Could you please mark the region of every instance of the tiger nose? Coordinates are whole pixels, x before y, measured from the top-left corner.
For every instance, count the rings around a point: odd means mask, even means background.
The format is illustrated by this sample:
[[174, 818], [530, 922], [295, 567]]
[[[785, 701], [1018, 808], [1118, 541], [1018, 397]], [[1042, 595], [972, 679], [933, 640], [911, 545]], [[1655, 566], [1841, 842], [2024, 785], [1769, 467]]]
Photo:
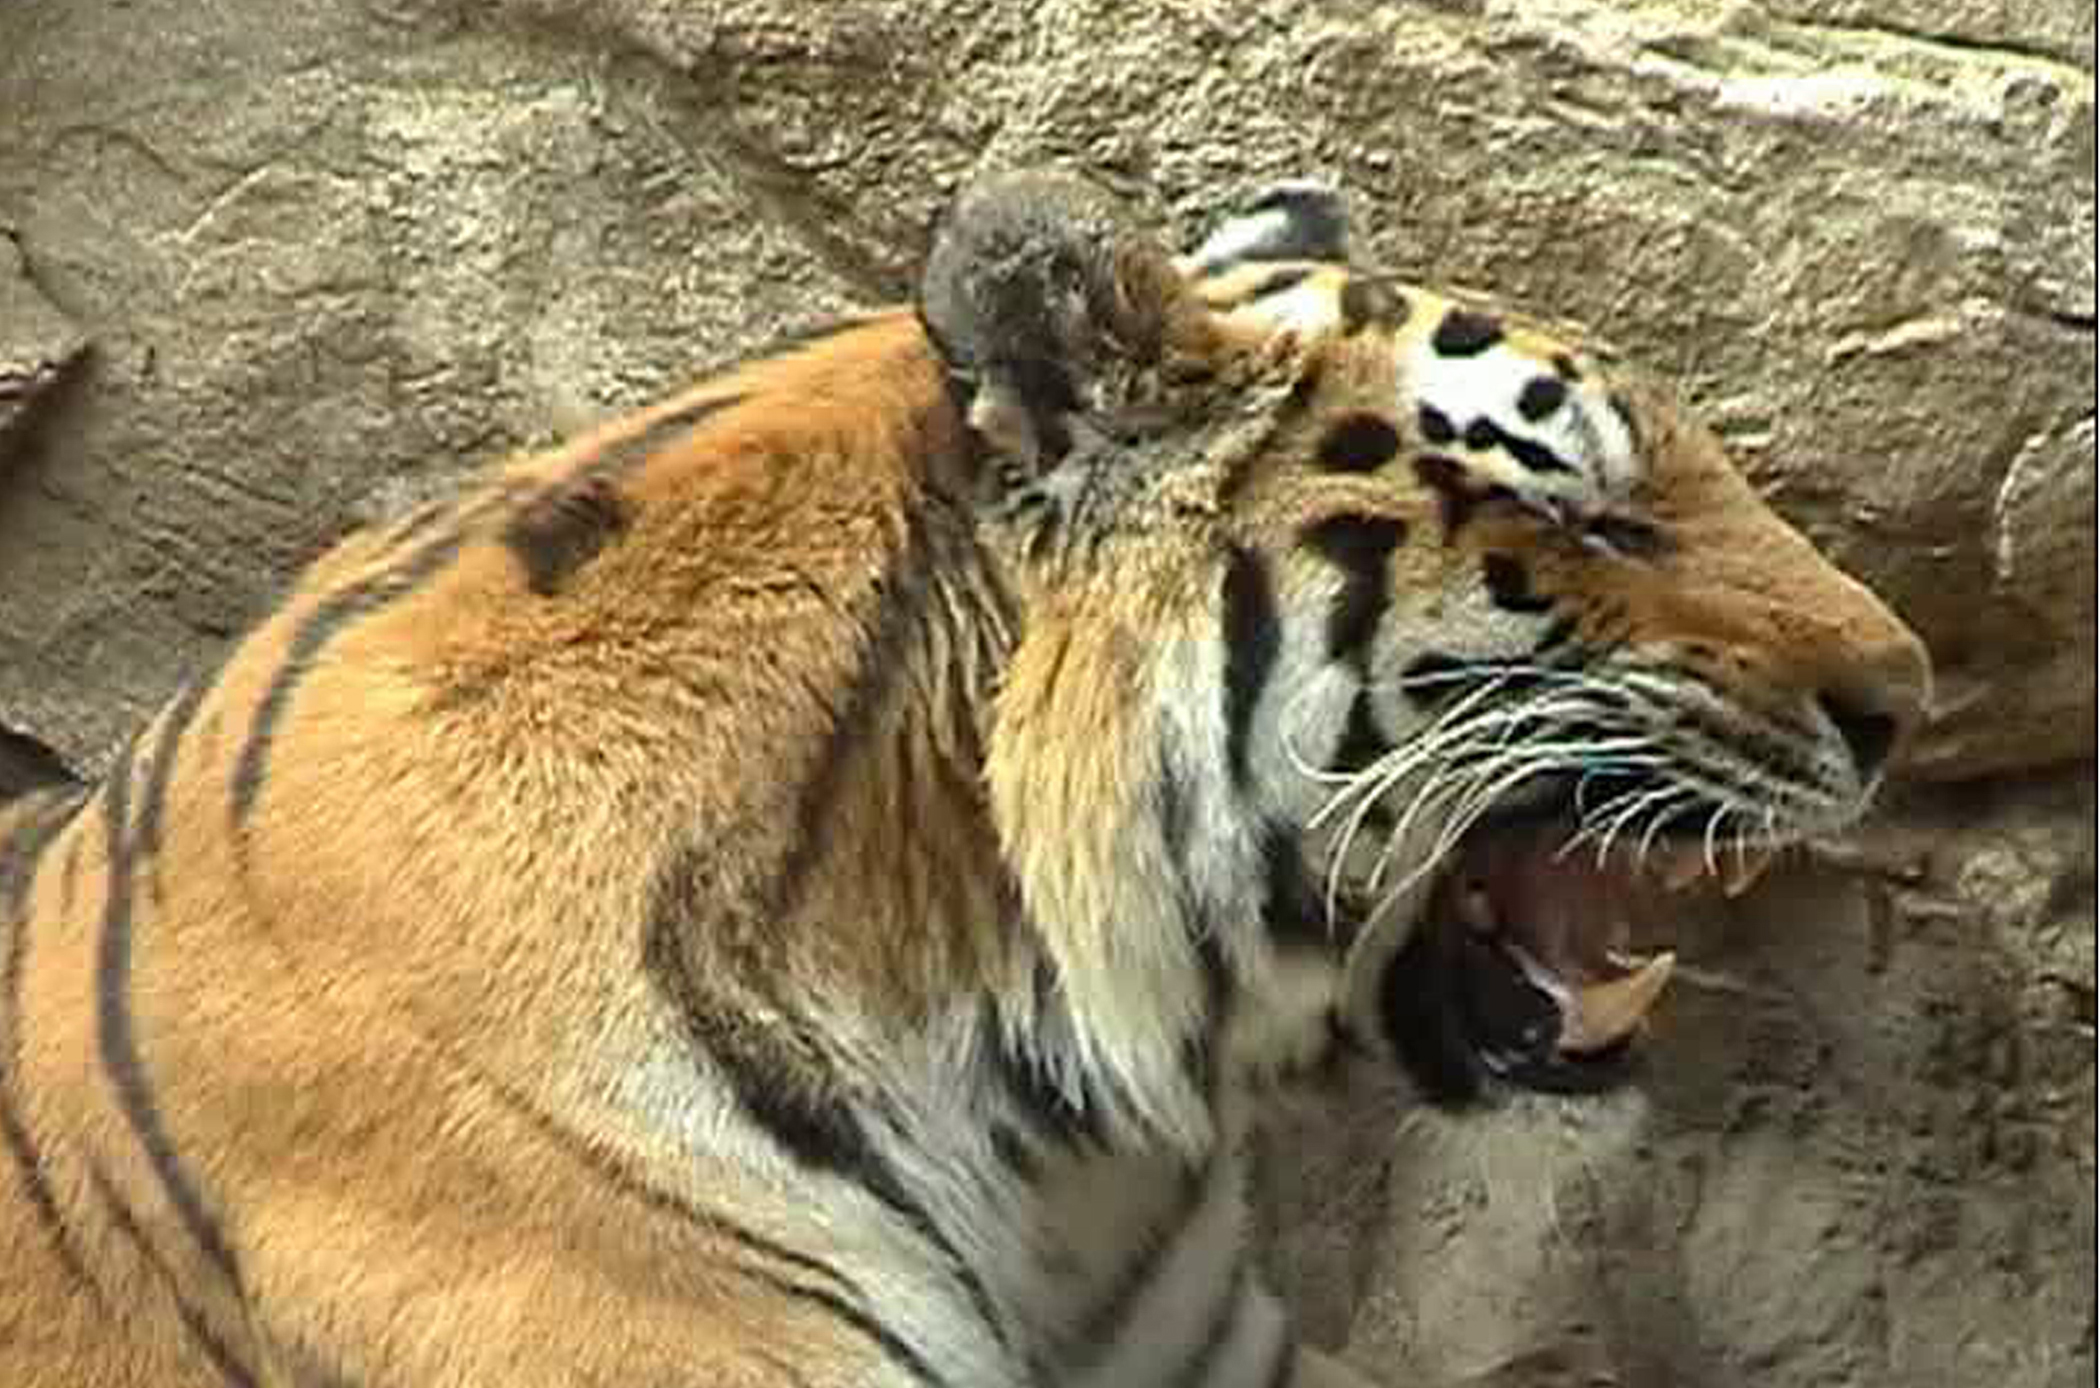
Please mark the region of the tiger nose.
[[1817, 705], [1847, 746], [1862, 780], [1870, 781], [1883, 770], [1926, 720], [1931, 702], [1932, 672], [1929, 657], [1922, 641], [1906, 627], [1892, 621], [1893, 628], [1863, 648], [1855, 645], [1841, 662], [1826, 670], [1816, 697]]

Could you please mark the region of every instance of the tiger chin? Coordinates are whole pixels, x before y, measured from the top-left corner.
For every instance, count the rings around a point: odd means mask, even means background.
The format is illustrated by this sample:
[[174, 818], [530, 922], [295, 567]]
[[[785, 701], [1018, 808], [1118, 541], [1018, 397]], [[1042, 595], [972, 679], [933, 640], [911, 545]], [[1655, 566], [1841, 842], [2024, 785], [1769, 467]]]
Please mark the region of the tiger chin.
[[1917, 637], [1761, 503], [1706, 432], [1603, 353], [1514, 317], [1352, 267], [1341, 199], [1314, 184], [1278, 184], [1179, 256], [1078, 181], [1024, 173], [972, 184], [941, 220], [915, 303], [843, 325], [345, 539], [213, 670], [172, 699], [95, 786], [56, 785], [12, 801], [0, 832], [0, 1380], [17, 1385], [679, 1385], [769, 1388], [1367, 1385], [1376, 1375], [1297, 1347], [1249, 1252], [1236, 1139], [1270, 1085], [1345, 1048], [1411, 1068], [1432, 1100], [1458, 1106], [1500, 1087], [1595, 1090], [1620, 1079], [1670, 962], [1628, 955], [1616, 922], [1626, 895], [1712, 870], [1739, 882], [1766, 853], [1856, 819], [1930, 696]]

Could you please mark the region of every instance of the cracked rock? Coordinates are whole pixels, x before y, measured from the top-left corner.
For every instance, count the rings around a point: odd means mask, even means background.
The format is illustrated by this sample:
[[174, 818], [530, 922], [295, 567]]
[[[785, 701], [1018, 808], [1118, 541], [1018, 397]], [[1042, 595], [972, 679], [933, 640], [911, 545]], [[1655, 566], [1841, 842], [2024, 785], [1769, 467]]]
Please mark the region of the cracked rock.
[[4, 459], [8, 438], [88, 349], [86, 335], [41, 293], [29, 275], [19, 246], [11, 235], [0, 233], [0, 459]]

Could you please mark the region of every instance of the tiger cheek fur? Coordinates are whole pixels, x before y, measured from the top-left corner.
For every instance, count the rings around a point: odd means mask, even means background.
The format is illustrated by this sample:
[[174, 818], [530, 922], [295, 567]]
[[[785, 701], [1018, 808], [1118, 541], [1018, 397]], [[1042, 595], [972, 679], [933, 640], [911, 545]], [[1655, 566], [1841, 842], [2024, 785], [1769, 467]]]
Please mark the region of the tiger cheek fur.
[[1295, 1342], [1254, 1267], [1236, 1139], [1270, 1088], [1354, 1050], [1389, 1055], [1454, 1105], [1502, 1084], [1566, 1091], [1612, 1083], [1658, 968], [1618, 977], [1580, 919], [1531, 919], [1542, 901], [1598, 895], [1609, 872], [1561, 866], [1553, 848], [1694, 838], [1746, 855], [1856, 817], [1930, 695], [1916, 638], [1760, 504], [1705, 436], [1598, 354], [1502, 314], [1352, 268], [1341, 199], [1306, 182], [1267, 188], [1186, 255], [1170, 256], [1109, 199], [1067, 178], [1021, 174], [971, 186], [942, 219], [915, 304], [844, 324], [342, 541], [215, 670], [170, 701], [96, 785], [36, 789], [0, 809], [0, 1382], [168, 1385], [638, 1382], [759, 1388], [1096, 1388], [1139, 1383], [1347, 1388], [1366, 1379]]

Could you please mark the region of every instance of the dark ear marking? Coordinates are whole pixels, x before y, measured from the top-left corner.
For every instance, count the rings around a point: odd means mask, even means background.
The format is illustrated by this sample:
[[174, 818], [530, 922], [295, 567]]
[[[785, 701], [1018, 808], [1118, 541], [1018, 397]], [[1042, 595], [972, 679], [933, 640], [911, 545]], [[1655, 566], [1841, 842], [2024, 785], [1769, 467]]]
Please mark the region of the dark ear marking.
[[555, 595], [578, 569], [616, 540], [631, 522], [628, 502], [610, 478], [595, 470], [557, 483], [527, 500], [505, 525], [500, 537], [524, 567], [530, 592], [543, 597]]
[[1436, 353], [1448, 357], [1469, 357], [1485, 352], [1501, 341], [1504, 335], [1501, 324], [1493, 317], [1463, 308], [1453, 308], [1446, 313], [1432, 335], [1431, 344]]
[[1339, 472], [1373, 472], [1391, 461], [1400, 452], [1401, 442], [1398, 432], [1391, 423], [1372, 413], [1360, 412], [1346, 416], [1332, 425], [1320, 439], [1317, 453], [1319, 464], [1327, 470]]

